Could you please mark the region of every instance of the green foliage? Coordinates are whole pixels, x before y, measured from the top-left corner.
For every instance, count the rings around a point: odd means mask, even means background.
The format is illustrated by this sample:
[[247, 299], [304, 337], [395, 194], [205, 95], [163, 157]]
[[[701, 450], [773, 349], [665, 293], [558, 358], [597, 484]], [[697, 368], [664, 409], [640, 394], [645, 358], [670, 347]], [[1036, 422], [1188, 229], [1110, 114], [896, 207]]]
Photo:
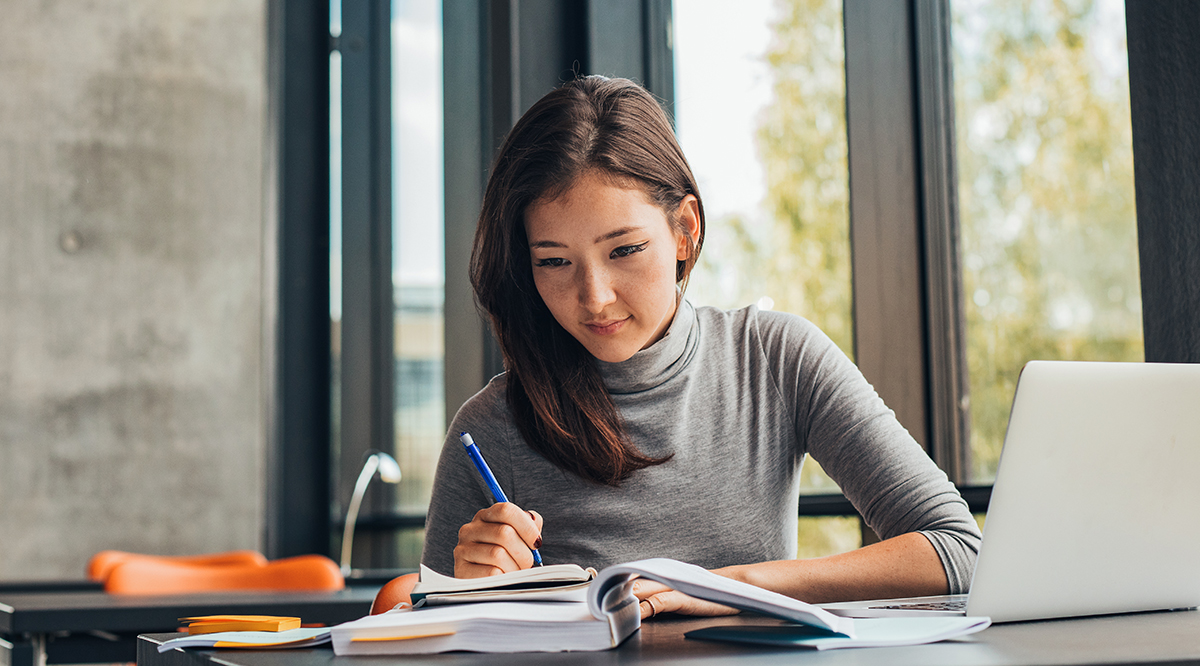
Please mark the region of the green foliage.
[[829, 556], [860, 548], [862, 544], [862, 536], [859, 517], [799, 517], [798, 522], [798, 558], [802, 559]]
[[[840, 0], [779, 0], [772, 30], [773, 38], [764, 56], [771, 71], [773, 99], [761, 114], [756, 134], [758, 153], [765, 172], [767, 191], [763, 207], [766, 214], [746, 213], [709, 221], [705, 252], [693, 275], [691, 288], [705, 294], [707, 302], [724, 307], [738, 307], [765, 298], [772, 309], [799, 314], [814, 322], [846, 353], [853, 358], [853, 331], [848, 200], [848, 151], [845, 118], [844, 48]], [[840, 492], [837, 486], [810, 457], [802, 469], [801, 488], [806, 493]], [[800, 539], [821, 553], [836, 552], [846, 542], [813, 523]]]
[[853, 354], [848, 203], [848, 176], [845, 116], [844, 52], [840, 2], [836, 0], [779, 1], [772, 41], [765, 55], [772, 76], [773, 100], [761, 113], [756, 142], [766, 179], [765, 219], [751, 213], [710, 220], [708, 245], [694, 276], [696, 285], [726, 294], [720, 304], [729, 308], [769, 298], [775, 309], [803, 315], [821, 327], [846, 353]]
[[1031, 359], [1142, 360], [1142, 347], [1130, 122], [1123, 25], [1113, 27], [1113, 11], [1103, 15], [1092, 1], [959, 1], [952, 4], [960, 212], [971, 400], [970, 475], [983, 483], [994, 477], [1017, 376], [1024, 363]]
[[[967, 471], [974, 482], [993, 479], [1017, 377], [1023, 364], [1030, 359], [1141, 360], [1142, 346], [1127, 72], [1121, 5], [1107, 0], [956, 0], [952, 3], [959, 199], [972, 431]], [[842, 5], [836, 0], [779, 0], [765, 59], [771, 72], [773, 99], [760, 115], [756, 143], [768, 183], [763, 209], [709, 221], [709, 244], [693, 283], [723, 296], [710, 301], [730, 308], [769, 297], [776, 309], [801, 314], [818, 324], [848, 355], [853, 353]], [[833, 490], [833, 483], [810, 461], [804, 469], [805, 490]]]

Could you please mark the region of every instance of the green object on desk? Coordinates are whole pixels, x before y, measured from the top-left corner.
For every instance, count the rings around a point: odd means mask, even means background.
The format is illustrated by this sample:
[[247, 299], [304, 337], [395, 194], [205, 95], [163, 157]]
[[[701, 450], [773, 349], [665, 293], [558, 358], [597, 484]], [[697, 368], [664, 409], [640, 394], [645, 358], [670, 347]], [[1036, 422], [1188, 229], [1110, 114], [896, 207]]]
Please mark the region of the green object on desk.
[[851, 637], [807, 625], [789, 623], [778, 625], [757, 626], [751, 625], [726, 625], [712, 626], [684, 633], [686, 638], [691, 639], [757, 644], [781, 647], [798, 647], [822, 650], [858, 647], [893, 647], [924, 644], [968, 635], [982, 630], [990, 626], [990, 619], [985, 617], [930, 617], [926, 618], [887, 618], [854, 620], [855, 637]]

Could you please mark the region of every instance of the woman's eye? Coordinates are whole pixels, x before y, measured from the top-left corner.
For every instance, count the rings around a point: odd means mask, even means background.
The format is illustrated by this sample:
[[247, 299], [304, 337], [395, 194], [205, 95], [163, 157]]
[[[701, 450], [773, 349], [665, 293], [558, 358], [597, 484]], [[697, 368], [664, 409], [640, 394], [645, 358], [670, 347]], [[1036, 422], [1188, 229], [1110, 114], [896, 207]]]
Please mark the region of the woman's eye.
[[647, 241], [640, 244], [627, 246], [618, 247], [612, 252], [611, 256], [615, 258], [626, 257], [641, 251], [645, 249], [649, 241]]
[[538, 260], [535, 265], [539, 267], [557, 267], [565, 265], [566, 261], [561, 258], [547, 258]]

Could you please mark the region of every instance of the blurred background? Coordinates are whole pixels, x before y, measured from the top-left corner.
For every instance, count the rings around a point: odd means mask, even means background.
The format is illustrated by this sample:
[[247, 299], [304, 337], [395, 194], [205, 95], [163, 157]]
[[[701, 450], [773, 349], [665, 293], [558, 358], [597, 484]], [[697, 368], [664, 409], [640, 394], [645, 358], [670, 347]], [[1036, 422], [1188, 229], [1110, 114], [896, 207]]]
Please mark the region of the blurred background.
[[[528, 105], [572, 73], [630, 76], [661, 98], [701, 185], [709, 234], [687, 294], [696, 305], [774, 309], [809, 317], [861, 366], [905, 424], [970, 496], [981, 519], [998, 460], [1017, 374], [1030, 358], [1141, 361], [1144, 356], [1125, 9], [1119, 0], [957, 0], [890, 4], [820, 0], [744, 0], [734, 11], [718, 0], [505, 0], [443, 4], [438, 0], [8, 1], [0, 25], [0, 486], [0, 579], [76, 577], [91, 554], [105, 548], [172, 554], [255, 548], [275, 555], [338, 551], [346, 504], [368, 450], [392, 452], [405, 472], [399, 487], [372, 486], [359, 523], [358, 568], [416, 566], [433, 472], [452, 413], [502, 367], [465, 286], [465, 264], [488, 162], [503, 133]], [[807, 557], [843, 552], [874, 538], [815, 460], [805, 463], [799, 549]], [[892, 117], [884, 100], [860, 106], [855, 90], [890, 90], [887, 73], [863, 74], [855, 59], [870, 51], [861, 26], [877, 28], [914, 61], [896, 124], [869, 125], [857, 111]], [[881, 226], [913, 218], [914, 246], [867, 247], [850, 224], [870, 195], [852, 162], [916, 184], [904, 199], [877, 201]], [[915, 283], [888, 285], [878, 303], [863, 296], [865, 268], [895, 261], [912, 267]], [[863, 336], [901, 337], [888, 306], [916, 316], [914, 352], [892, 351]], [[949, 240], [936, 250], [947, 277], [930, 278], [933, 222]], [[931, 214], [933, 163], [942, 164], [941, 216]], [[943, 286], [946, 316], [932, 319], [932, 284]], [[893, 166], [889, 146], [916, 166]], [[936, 131], [945, 139], [933, 156], [929, 142]]]

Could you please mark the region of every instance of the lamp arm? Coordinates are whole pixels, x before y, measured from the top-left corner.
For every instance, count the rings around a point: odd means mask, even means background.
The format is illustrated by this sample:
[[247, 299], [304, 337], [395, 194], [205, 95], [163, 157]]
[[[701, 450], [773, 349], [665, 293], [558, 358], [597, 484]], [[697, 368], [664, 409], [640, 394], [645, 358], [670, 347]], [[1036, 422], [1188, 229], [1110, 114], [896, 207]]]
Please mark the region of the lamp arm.
[[371, 455], [364, 466], [356, 482], [354, 491], [348, 509], [343, 536], [340, 567], [343, 575], [347, 575], [351, 570], [351, 556], [355, 526], [361, 503], [367, 487], [379, 466], [379, 456]]

